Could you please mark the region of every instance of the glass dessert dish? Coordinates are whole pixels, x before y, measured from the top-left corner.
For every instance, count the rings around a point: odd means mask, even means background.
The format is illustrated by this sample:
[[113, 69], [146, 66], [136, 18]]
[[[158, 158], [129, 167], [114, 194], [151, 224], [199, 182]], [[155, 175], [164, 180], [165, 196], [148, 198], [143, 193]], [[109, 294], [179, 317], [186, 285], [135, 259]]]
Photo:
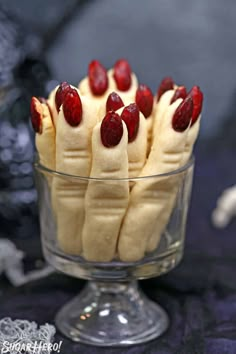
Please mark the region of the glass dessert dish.
[[[164, 310], [157, 304], [149, 300], [138, 288], [137, 280], [159, 276], [173, 269], [182, 258], [184, 245], [186, 221], [192, 185], [194, 161], [192, 157], [187, 164], [178, 170], [166, 174], [128, 179], [99, 179], [68, 175], [47, 169], [38, 162], [35, 163], [36, 183], [38, 191], [42, 245], [46, 260], [56, 269], [71, 276], [89, 280], [82, 292], [72, 301], [64, 306], [56, 316], [56, 325], [62, 333], [74, 341], [100, 346], [123, 346], [146, 342], [159, 336], [168, 328], [168, 317]], [[159, 210], [154, 221], [151, 235], [142, 235], [146, 242], [143, 256], [138, 256], [136, 260], [124, 260], [125, 255], [120, 257], [119, 249], [120, 235], [116, 241], [116, 249], [114, 258], [110, 261], [91, 261], [84, 254], [78, 255], [76, 248], [77, 237], [74, 233], [73, 217], [76, 213], [76, 190], [86, 190], [88, 184], [94, 184], [97, 189], [110, 185], [112, 190], [128, 182], [130, 187], [138, 182], [147, 193], [148, 199], [141, 199], [138, 206], [142, 209], [147, 202]], [[64, 220], [64, 231], [60, 230], [61, 225], [58, 214], [59, 205], [55, 200], [55, 193], [64, 198], [66, 193], [68, 200], [63, 209], [67, 215]], [[98, 226], [94, 246], [97, 250], [99, 259], [99, 238], [101, 231]], [[106, 212], [103, 216], [104, 228], [106, 225], [106, 218], [109, 218], [109, 206], [107, 206]], [[145, 217], [136, 221], [141, 224], [146, 222]], [[53, 192], [55, 183], [61, 187]], [[99, 211], [99, 201], [96, 208], [93, 212]], [[136, 245], [139, 251], [139, 240]], [[127, 254], [131, 251], [127, 247]], [[108, 236], [108, 248], [110, 240]], [[66, 210], [67, 206], [71, 210]], [[140, 249], [144, 246], [140, 244]]]

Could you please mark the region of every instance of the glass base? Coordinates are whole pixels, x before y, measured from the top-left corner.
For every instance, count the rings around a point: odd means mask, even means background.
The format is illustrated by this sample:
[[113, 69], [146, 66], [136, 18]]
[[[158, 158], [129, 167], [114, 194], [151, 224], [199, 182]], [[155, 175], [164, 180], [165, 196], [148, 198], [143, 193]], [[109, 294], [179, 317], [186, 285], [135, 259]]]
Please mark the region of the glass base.
[[56, 324], [59, 330], [65, 335], [74, 341], [97, 346], [127, 346], [146, 342], [158, 337], [167, 329], [169, 321], [165, 311], [158, 305], [149, 300], [138, 288], [136, 281], [128, 283], [119, 283], [97, 282], [89, 281], [88, 283], [79, 295], [60, 310], [56, 317]]
[[114, 282], [119, 281], [124, 282], [135, 279], [144, 279], [154, 277], [165, 274], [174, 268], [181, 261], [183, 254], [183, 242], [177, 242], [164, 253], [163, 249], [165, 246], [165, 238], [163, 237], [157, 251], [145, 256], [145, 258], [136, 262], [126, 262], [114, 261], [105, 263], [99, 262], [91, 262], [85, 261], [81, 256], [72, 256], [64, 254], [54, 246], [49, 244], [50, 243], [43, 242], [43, 249], [46, 260], [56, 269], [64, 273], [74, 277], [101, 282], [105, 281]]

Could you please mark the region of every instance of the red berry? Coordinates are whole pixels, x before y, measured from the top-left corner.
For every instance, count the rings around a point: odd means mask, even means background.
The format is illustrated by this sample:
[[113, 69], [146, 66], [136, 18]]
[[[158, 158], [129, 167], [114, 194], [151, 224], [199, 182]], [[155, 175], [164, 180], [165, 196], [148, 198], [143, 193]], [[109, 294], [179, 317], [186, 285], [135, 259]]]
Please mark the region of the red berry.
[[137, 135], [139, 127], [139, 111], [138, 106], [134, 103], [127, 106], [125, 107], [121, 115], [122, 120], [126, 123], [127, 128], [128, 132], [128, 141], [130, 142], [134, 141]]
[[145, 85], [141, 84], [138, 88], [136, 92], [136, 96], [135, 99], [137, 106], [138, 104], [139, 109], [143, 114], [146, 117], [144, 118], [148, 118], [151, 115], [153, 106], [153, 95], [149, 87]]
[[190, 90], [189, 95], [192, 97], [193, 101], [193, 106], [194, 104], [193, 110], [191, 126], [196, 122], [202, 110], [203, 98], [203, 94], [198, 86], [195, 86]]
[[108, 97], [107, 99], [106, 106], [106, 112], [111, 111], [115, 111], [124, 106], [124, 104], [121, 98], [116, 92], [112, 92]]
[[56, 92], [55, 99], [56, 106], [58, 113], [60, 108], [64, 100], [65, 95], [71, 90], [72, 90], [71, 86], [66, 82], [62, 82], [59, 86]]
[[120, 117], [117, 113], [111, 111], [106, 114], [101, 124], [101, 138], [102, 142], [105, 147], [112, 147], [118, 145], [123, 135], [123, 128], [122, 121]]
[[174, 94], [172, 98], [170, 103], [172, 104], [173, 103], [178, 99], [180, 98], [185, 99], [187, 96], [187, 92], [185, 87], [183, 86], [181, 86], [176, 89]]
[[193, 109], [193, 102], [192, 97], [188, 95], [181, 103], [176, 110], [174, 115], [172, 119], [172, 126], [175, 131], [182, 132], [187, 129], [190, 123], [192, 117]]
[[159, 101], [161, 96], [166, 92], [166, 91], [171, 90], [174, 88], [174, 82], [172, 78], [170, 77], [165, 77], [161, 82], [158, 89], [157, 90], [157, 101]]
[[129, 64], [127, 60], [123, 59], [121, 59], [117, 61], [114, 66], [114, 79], [116, 83], [118, 90], [123, 91], [128, 91], [131, 85], [131, 69]]
[[64, 98], [63, 106], [63, 110], [65, 118], [68, 124], [72, 126], [73, 127], [75, 127], [79, 125], [82, 119], [82, 105], [80, 97], [78, 93], [75, 89], [71, 89], [66, 95]]
[[31, 102], [30, 111], [31, 109], [31, 120], [33, 128], [35, 132], [41, 134], [42, 132], [42, 126], [43, 112], [42, 107], [40, 102], [36, 97], [32, 97]]
[[90, 88], [93, 94], [98, 96], [103, 95], [106, 91], [108, 87], [108, 78], [106, 69], [105, 69], [99, 61], [95, 60], [93, 60], [89, 65], [88, 69], [88, 73], [89, 81]]

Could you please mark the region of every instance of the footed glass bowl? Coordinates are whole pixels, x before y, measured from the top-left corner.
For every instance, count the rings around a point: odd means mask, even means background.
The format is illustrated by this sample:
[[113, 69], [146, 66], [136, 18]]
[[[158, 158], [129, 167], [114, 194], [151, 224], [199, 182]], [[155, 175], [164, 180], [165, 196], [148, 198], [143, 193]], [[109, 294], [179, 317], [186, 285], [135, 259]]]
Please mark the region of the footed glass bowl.
[[[38, 162], [35, 163], [36, 183], [38, 191], [42, 245], [46, 259], [55, 269], [75, 277], [90, 280], [78, 296], [60, 310], [56, 317], [56, 325], [62, 333], [74, 341], [100, 346], [126, 346], [149, 341], [161, 335], [168, 328], [168, 316], [162, 308], [148, 299], [138, 288], [137, 280], [159, 276], [169, 271], [179, 263], [183, 254], [186, 221], [192, 185], [194, 162], [193, 157], [184, 167], [167, 174], [128, 179], [100, 179], [68, 175], [47, 169]], [[114, 203], [114, 199], [119, 200], [124, 190], [129, 191], [129, 203], [123, 216], [123, 204]], [[125, 238], [123, 233], [124, 225], [129, 229], [129, 222], [133, 222], [134, 228]], [[137, 183], [141, 192], [133, 205], [133, 191]], [[135, 222], [126, 211], [135, 206]], [[88, 195], [88, 185], [92, 193]], [[117, 235], [117, 225], [121, 224]]]

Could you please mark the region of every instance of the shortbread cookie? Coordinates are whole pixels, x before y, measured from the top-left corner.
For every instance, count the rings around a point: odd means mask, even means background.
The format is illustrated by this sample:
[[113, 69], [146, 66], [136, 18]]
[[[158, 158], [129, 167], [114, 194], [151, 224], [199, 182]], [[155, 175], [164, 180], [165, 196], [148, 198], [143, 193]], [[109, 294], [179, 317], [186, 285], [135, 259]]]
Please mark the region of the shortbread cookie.
[[[170, 175], [170, 178], [156, 178], [138, 181], [131, 192], [129, 206], [123, 222], [119, 238], [118, 249], [121, 260], [126, 261], [137, 261], [143, 258], [144, 256], [148, 240], [154, 230], [155, 224], [159, 214], [163, 208], [163, 204], [167, 202], [172, 194], [173, 188], [175, 184]], [[152, 148], [147, 161], [141, 173], [142, 176], [148, 176], [166, 173], [179, 168], [182, 160], [184, 148], [186, 143], [188, 129], [193, 111], [193, 102], [191, 96], [183, 100], [179, 99], [167, 108], [163, 121], [161, 134], [159, 138], [154, 140]]]
[[[91, 100], [85, 97], [80, 97], [78, 91], [74, 88], [68, 92], [63, 101], [58, 117], [56, 136], [56, 171], [75, 176], [89, 176], [91, 167], [92, 154], [91, 149], [91, 138], [92, 130], [97, 122], [97, 111], [94, 105], [91, 104]], [[56, 216], [58, 241], [61, 249], [67, 253], [71, 254], [80, 255], [82, 248], [82, 244], [81, 239], [84, 220], [84, 199], [87, 186], [86, 180], [75, 180], [72, 178], [60, 176], [53, 178], [52, 197], [52, 202], [55, 207]]]
[[151, 89], [147, 86], [141, 83], [137, 89], [135, 97], [135, 101], [139, 108], [142, 113], [146, 119], [147, 121], [147, 154], [149, 154], [151, 147], [152, 139], [153, 119], [153, 104], [154, 100], [153, 95]]
[[[92, 166], [90, 176], [96, 180], [90, 180], [87, 189], [85, 201], [85, 221], [83, 231], [83, 255], [87, 260], [104, 262], [111, 261], [115, 256], [118, 237], [122, 221], [127, 208], [129, 195], [129, 187], [128, 180], [118, 180], [128, 177], [128, 156], [127, 151], [128, 135], [126, 126], [117, 113], [113, 112], [108, 112], [102, 122], [97, 124], [93, 130], [92, 143], [92, 151], [93, 155]], [[102, 181], [98, 178], [107, 179]]]
[[139, 110], [137, 105], [134, 103], [129, 105], [124, 108], [120, 108], [116, 113], [120, 114], [122, 119], [126, 124], [128, 131], [128, 144], [127, 148], [129, 167], [129, 175], [128, 173], [129, 178], [133, 178], [139, 176], [146, 161], [147, 141], [147, 122], [143, 115]]
[[[191, 125], [187, 135], [186, 143], [184, 148], [181, 166], [184, 166], [189, 160], [192, 154], [192, 151], [198, 135], [200, 126], [201, 114], [203, 99], [203, 95], [198, 86], [194, 86], [191, 90], [189, 94], [193, 100], [193, 112], [191, 120]], [[178, 192], [178, 183], [176, 183], [175, 190], [167, 203], [163, 204], [163, 210], [160, 214], [153, 233], [150, 238], [147, 245], [147, 252], [151, 252], [156, 249], [160, 240], [162, 234], [170, 218], [173, 209], [176, 202], [176, 196]], [[173, 101], [181, 95], [182, 97], [187, 94], [185, 90], [180, 86], [176, 91], [171, 101]]]
[[50, 111], [47, 104], [45, 102], [41, 103], [36, 97], [32, 97], [31, 104], [31, 118], [33, 127], [36, 133], [35, 141], [37, 150], [39, 155], [40, 164], [48, 168], [48, 169], [55, 170], [55, 131]]

